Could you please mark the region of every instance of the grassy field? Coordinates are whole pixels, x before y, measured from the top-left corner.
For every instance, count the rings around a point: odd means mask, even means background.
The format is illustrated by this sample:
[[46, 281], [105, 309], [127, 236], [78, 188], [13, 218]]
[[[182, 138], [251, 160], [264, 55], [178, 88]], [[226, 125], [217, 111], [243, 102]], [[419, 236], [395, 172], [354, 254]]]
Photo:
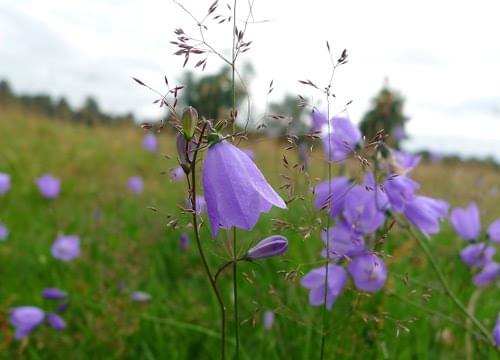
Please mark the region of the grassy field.
[[[180, 251], [178, 238], [189, 222], [176, 205], [185, 206], [185, 183], [174, 183], [163, 173], [176, 165], [173, 138], [165, 132], [160, 135], [160, 154], [152, 154], [142, 149], [143, 129], [128, 127], [84, 127], [36, 117], [17, 110], [0, 109], [0, 171], [11, 174], [13, 184], [10, 192], [0, 198], [0, 219], [10, 230], [9, 239], [0, 243], [0, 359], [217, 359], [219, 328], [217, 305], [208, 285], [191, 236], [191, 247], [185, 252]], [[385, 290], [370, 296], [357, 292], [350, 282], [329, 313], [329, 334], [327, 342], [327, 358], [382, 359], [455, 359], [464, 357], [466, 336], [471, 336], [474, 359], [496, 359], [498, 355], [474, 330], [468, 331], [464, 318], [446, 296], [416, 242], [405, 232], [395, 229], [383, 244], [390, 275]], [[305, 200], [292, 202], [288, 211], [276, 210], [261, 218], [254, 232], [238, 231], [241, 252], [252, 243], [274, 233], [271, 218], [279, 218], [294, 225], [281, 233], [289, 238], [289, 251], [285, 257], [240, 266], [241, 335], [243, 359], [313, 359], [319, 355], [321, 308], [309, 307], [307, 291], [299, 285], [300, 274], [318, 265], [322, 245], [317, 231], [305, 240], [298, 228], [312, 223], [317, 215], [311, 204], [304, 177], [284, 168], [281, 159], [283, 153], [293, 160], [293, 154], [270, 142], [258, 140], [244, 145], [256, 151], [258, 164], [276, 189], [281, 183], [279, 172], [296, 179], [296, 192], [305, 196]], [[476, 164], [424, 164], [415, 171], [415, 177], [423, 186], [421, 193], [446, 199], [454, 206], [462, 206], [474, 199], [481, 208], [483, 225], [500, 216], [500, 197], [491, 191], [492, 186], [500, 186], [500, 170]], [[8, 320], [9, 309], [14, 306], [35, 305], [50, 311], [54, 305], [39, 295], [44, 287], [58, 287], [69, 292], [70, 305], [64, 316], [68, 327], [61, 333], [45, 326], [37, 329], [26, 341], [15, 341]], [[464, 244], [445, 223], [441, 233], [429, 242], [453, 289], [466, 305], [474, 291], [469, 270], [457, 257]], [[72, 262], [64, 263], [51, 257], [50, 246], [60, 233], [80, 235], [83, 255]], [[500, 308], [500, 289], [489, 287], [481, 293], [474, 311], [490, 331]], [[35, 187], [34, 179], [46, 172], [62, 179], [62, 189], [60, 197], [50, 202], [42, 198]], [[215, 247], [207, 226], [202, 227], [203, 242], [213, 268], [231, 257], [229, 246]], [[229, 355], [233, 352], [231, 278], [228, 272], [222, 279], [222, 292], [229, 306]], [[135, 175], [143, 176], [145, 187], [143, 194], [134, 194], [127, 187], [128, 178]], [[129, 293], [137, 289], [152, 295], [150, 302], [139, 303], [129, 300]], [[262, 314], [266, 309], [275, 311], [275, 323], [270, 331], [262, 327]], [[313, 178], [325, 174], [317, 158], [313, 164]], [[174, 218], [180, 225], [175, 229], [166, 225]], [[225, 233], [218, 241], [228, 242]]]

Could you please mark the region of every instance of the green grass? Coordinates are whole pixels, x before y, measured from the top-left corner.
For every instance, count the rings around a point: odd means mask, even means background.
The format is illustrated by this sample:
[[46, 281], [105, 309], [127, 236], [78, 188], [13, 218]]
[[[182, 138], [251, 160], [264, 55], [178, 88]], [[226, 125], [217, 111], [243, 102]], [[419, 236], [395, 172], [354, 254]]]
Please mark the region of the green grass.
[[[142, 129], [126, 127], [91, 128], [38, 118], [14, 109], [0, 109], [0, 171], [12, 174], [12, 190], [0, 200], [0, 219], [10, 230], [9, 239], [0, 244], [0, 359], [218, 359], [219, 324], [217, 304], [206, 279], [191, 236], [191, 246], [185, 254], [179, 250], [178, 236], [190, 221], [176, 206], [185, 204], [185, 183], [173, 183], [162, 172], [176, 165], [173, 138], [165, 132], [160, 135], [161, 153], [172, 155], [172, 160], [142, 150]], [[370, 296], [357, 292], [350, 283], [329, 314], [329, 331], [326, 350], [327, 358], [384, 359], [448, 359], [464, 357], [465, 320], [444, 293], [416, 242], [407, 234], [396, 228], [384, 244], [390, 275], [385, 290]], [[285, 220], [293, 226], [280, 232], [289, 238], [289, 253], [284, 258], [239, 265], [242, 359], [313, 359], [319, 356], [321, 309], [308, 306], [308, 292], [299, 285], [300, 275], [317, 265], [321, 245], [317, 230], [307, 240], [299, 227], [311, 227], [318, 215], [311, 205], [304, 177], [282, 167], [281, 157], [285, 153], [293, 164], [293, 153], [266, 141], [257, 140], [244, 145], [257, 150], [257, 162], [276, 189], [282, 182], [279, 173], [296, 179], [296, 192], [306, 197], [291, 203], [288, 211], [275, 210], [261, 218], [255, 230], [249, 233], [239, 231], [240, 253], [256, 241], [274, 233], [272, 218]], [[423, 186], [421, 193], [446, 199], [458, 207], [475, 199], [482, 209], [484, 225], [500, 215], [499, 198], [490, 194], [490, 186], [500, 184], [500, 171], [485, 166], [453, 163], [440, 165], [422, 164], [414, 176]], [[13, 341], [13, 330], [8, 323], [8, 310], [13, 306], [36, 305], [50, 311], [55, 304], [40, 298], [41, 289], [51, 286], [62, 288], [70, 294], [71, 304], [64, 316], [68, 326], [62, 333], [43, 326], [22, 342]], [[442, 232], [429, 243], [453, 289], [466, 304], [474, 290], [469, 269], [458, 260], [458, 251], [465, 244], [445, 225]], [[50, 246], [60, 232], [81, 236], [82, 256], [69, 264], [51, 258]], [[491, 330], [498, 312], [500, 289], [491, 287], [482, 292], [476, 310], [477, 317]], [[211, 239], [206, 224], [202, 229], [203, 243], [213, 268], [231, 257], [228, 234], [223, 233], [216, 242]], [[62, 179], [62, 196], [52, 201], [41, 199], [33, 180], [47, 171]], [[222, 292], [228, 306], [229, 325], [228, 354], [234, 353], [230, 271], [222, 276]], [[499, 354], [473, 333], [473, 356], [483, 359], [497, 359]], [[143, 176], [146, 191], [135, 196], [127, 189], [127, 179], [135, 175]], [[144, 304], [131, 302], [126, 291], [141, 290], [152, 294], [152, 301]], [[276, 310], [274, 327], [269, 332], [262, 328], [262, 312], [268, 309]], [[318, 156], [314, 161], [313, 178], [325, 174]], [[173, 219], [179, 219], [177, 229], [166, 226]], [[484, 185], [476, 186], [478, 176], [484, 177]], [[119, 289], [119, 281], [125, 281], [128, 290]], [[409, 279], [407, 286], [403, 280], [406, 273]]]

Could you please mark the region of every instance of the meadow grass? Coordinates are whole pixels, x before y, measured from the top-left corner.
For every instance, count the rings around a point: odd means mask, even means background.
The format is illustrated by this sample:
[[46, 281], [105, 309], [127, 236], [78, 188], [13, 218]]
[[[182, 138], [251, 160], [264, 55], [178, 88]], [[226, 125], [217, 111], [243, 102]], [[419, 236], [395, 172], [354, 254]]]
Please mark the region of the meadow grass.
[[[178, 238], [189, 222], [189, 216], [181, 214], [178, 206], [185, 206], [186, 184], [172, 182], [165, 172], [176, 165], [174, 137], [166, 131], [159, 134], [160, 153], [155, 155], [142, 149], [143, 130], [132, 126], [86, 127], [43, 118], [11, 108], [0, 109], [0, 170], [12, 176], [12, 189], [0, 199], [0, 219], [10, 230], [9, 239], [0, 243], [0, 359], [218, 359], [219, 324], [217, 304], [205, 276], [191, 235], [191, 245], [187, 252], [180, 251]], [[359, 293], [350, 282], [328, 315], [329, 329], [325, 358], [384, 359], [441, 359], [464, 358], [466, 332], [464, 318], [446, 296], [416, 242], [401, 229], [393, 229], [383, 246], [389, 271], [389, 280], [383, 291], [370, 295]], [[268, 139], [258, 139], [242, 145], [256, 151], [258, 165], [276, 189], [282, 184], [280, 173], [295, 179], [296, 190], [305, 199], [292, 202], [288, 211], [276, 210], [262, 217], [253, 233], [239, 232], [239, 252], [243, 253], [251, 244], [274, 233], [271, 218], [282, 219], [292, 226], [280, 232], [289, 238], [289, 251], [284, 257], [239, 265], [240, 281], [241, 359], [312, 359], [318, 357], [322, 309], [309, 306], [307, 291], [298, 284], [302, 273], [321, 264], [319, 230], [306, 239], [299, 227], [313, 223], [317, 217], [304, 176], [283, 167], [283, 153], [293, 164], [294, 152]], [[491, 186], [500, 186], [500, 172], [491, 166], [456, 163], [421, 164], [413, 175], [423, 186], [421, 193], [445, 199], [455, 206], [462, 206], [475, 199], [481, 209], [483, 226], [500, 216], [499, 196], [490, 192]], [[39, 296], [44, 287], [58, 287], [70, 293], [70, 307], [64, 315], [68, 328], [61, 332], [43, 326], [22, 342], [13, 340], [13, 329], [8, 323], [9, 307], [34, 304], [50, 311], [55, 305]], [[474, 290], [469, 269], [459, 260], [458, 252], [464, 245], [445, 224], [442, 232], [430, 240], [429, 244], [453, 289], [466, 305]], [[80, 235], [83, 255], [71, 263], [63, 263], [51, 257], [50, 246], [60, 233]], [[217, 241], [228, 245], [215, 247], [205, 223], [200, 234], [213, 269], [231, 258], [230, 235], [223, 232]], [[481, 295], [475, 310], [477, 317], [491, 330], [499, 310], [499, 288], [488, 288]], [[62, 194], [53, 201], [42, 199], [33, 181], [46, 171], [62, 179]], [[472, 328], [473, 356], [483, 359], [498, 359], [498, 355]], [[229, 272], [222, 275], [221, 289], [228, 305], [228, 319], [232, 320], [231, 281]], [[142, 194], [133, 194], [127, 187], [128, 178], [135, 175], [143, 176], [146, 188]], [[314, 152], [311, 180], [324, 179], [324, 165], [319, 152]], [[136, 289], [152, 294], [151, 302], [133, 303], [127, 295]], [[261, 317], [265, 310], [275, 310], [275, 322], [272, 330], [264, 330]], [[234, 350], [232, 328], [230, 324], [227, 348], [230, 355]], [[178, 228], [167, 225], [178, 218]]]

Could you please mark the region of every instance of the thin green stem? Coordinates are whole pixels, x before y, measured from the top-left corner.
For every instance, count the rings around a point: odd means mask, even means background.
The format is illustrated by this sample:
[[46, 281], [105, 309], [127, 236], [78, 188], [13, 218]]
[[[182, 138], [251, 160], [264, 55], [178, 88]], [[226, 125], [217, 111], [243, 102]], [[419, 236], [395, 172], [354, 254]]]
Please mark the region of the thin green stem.
[[192, 219], [195, 237], [200, 257], [205, 271], [211, 286], [219, 304], [221, 316], [221, 341], [220, 345], [221, 359], [225, 360], [225, 335], [226, 311], [224, 303], [220, 292], [216, 284], [214, 276], [212, 274], [202, 247], [199, 231], [196, 198], [196, 160], [201, 143], [207, 124], [205, 123], [199, 137], [200, 141], [193, 155], [193, 158], [191, 162], [191, 180], [189, 183], [191, 195], [192, 215]]
[[238, 293], [237, 270], [237, 261], [236, 236], [236, 229], [237, 228], [233, 227], [233, 259], [232, 263], [233, 271], [233, 284], [234, 306], [234, 326], [235, 334], [236, 350], [235, 359], [239, 359], [239, 328]]
[[[473, 346], [471, 336], [472, 331], [471, 326], [472, 328], [471, 320], [467, 317], [465, 327], [466, 327], [465, 344], [465, 351], [467, 360], [473, 360]], [[474, 315], [476, 305], [482, 292], [482, 288], [477, 288], [472, 295], [467, 306], [467, 310], [469, 314]]]
[[424, 252], [432, 267], [443, 287], [446, 293], [456, 306], [465, 316], [469, 321], [473, 323], [484, 336], [489, 339], [490, 343], [494, 345], [493, 341], [489, 332], [479, 320], [472, 314], [471, 314], [452, 290], [446, 279], [443, 274], [432, 253], [427, 246], [425, 242], [416, 232], [413, 227], [406, 225], [405, 227], [416, 240], [420, 247]]

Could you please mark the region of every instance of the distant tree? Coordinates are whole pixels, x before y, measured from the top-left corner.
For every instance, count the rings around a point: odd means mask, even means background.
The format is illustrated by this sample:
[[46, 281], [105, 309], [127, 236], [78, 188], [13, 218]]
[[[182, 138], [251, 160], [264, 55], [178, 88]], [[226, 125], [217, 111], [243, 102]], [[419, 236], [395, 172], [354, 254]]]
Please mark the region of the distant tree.
[[8, 82], [4, 80], [0, 80], [0, 104], [7, 104], [13, 101], [13, 95], [12, 91]]
[[[201, 116], [208, 118], [219, 119], [228, 117], [233, 101], [233, 96], [231, 84], [231, 74], [228, 68], [224, 68], [212, 75], [207, 75], [200, 77], [195, 77], [192, 72], [187, 72], [182, 81], [184, 88], [181, 93], [180, 101], [183, 104], [195, 107]], [[236, 102], [238, 105], [240, 101], [245, 95], [245, 91], [241, 83], [237, 82], [236, 87]]]
[[90, 126], [96, 124], [100, 121], [101, 115], [99, 107], [97, 101], [91, 97], [87, 97], [82, 107], [78, 113], [78, 120]]
[[394, 90], [390, 89], [386, 82], [381, 90], [375, 97], [372, 102], [372, 107], [364, 116], [360, 124], [361, 131], [367, 139], [371, 139], [375, 136], [377, 132], [383, 129], [389, 136], [387, 143], [394, 148], [399, 149], [401, 140], [405, 139], [405, 124], [408, 119], [403, 113], [404, 99], [400, 93]]
[[73, 117], [73, 113], [67, 101], [64, 97], [61, 97], [57, 102], [55, 106], [54, 114], [56, 118], [67, 121], [72, 119]]

